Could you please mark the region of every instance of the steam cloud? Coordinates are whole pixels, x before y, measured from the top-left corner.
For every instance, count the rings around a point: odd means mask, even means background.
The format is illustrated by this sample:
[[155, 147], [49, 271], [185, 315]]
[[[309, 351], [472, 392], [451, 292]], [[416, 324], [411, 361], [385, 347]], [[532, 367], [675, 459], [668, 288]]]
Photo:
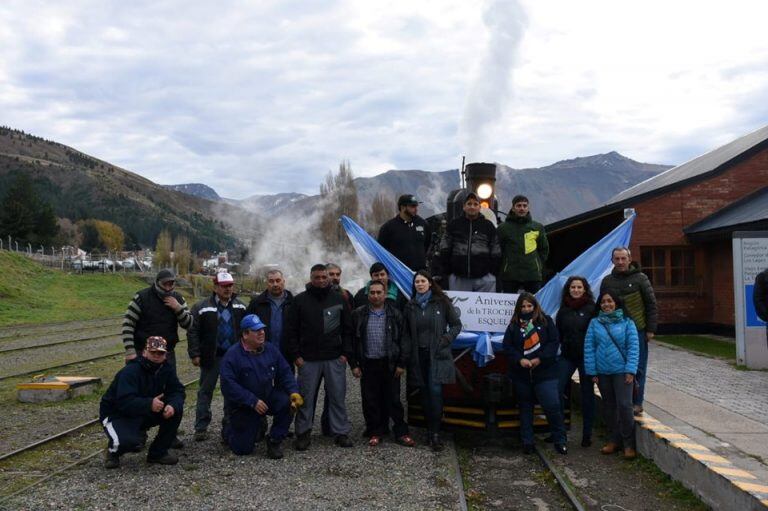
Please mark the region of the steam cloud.
[[527, 16], [519, 0], [489, 0], [483, 16], [483, 20], [489, 32], [489, 38], [486, 50], [469, 93], [459, 128], [459, 137], [468, 161], [483, 161], [490, 136], [495, 124], [501, 119], [508, 101], [512, 97], [511, 83], [513, 70], [515, 66], [519, 47], [527, 24]]

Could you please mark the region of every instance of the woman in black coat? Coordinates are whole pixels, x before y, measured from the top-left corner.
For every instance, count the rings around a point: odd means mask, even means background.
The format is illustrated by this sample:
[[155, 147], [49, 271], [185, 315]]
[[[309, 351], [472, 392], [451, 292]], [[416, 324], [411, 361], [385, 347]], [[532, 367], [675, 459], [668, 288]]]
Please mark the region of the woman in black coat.
[[559, 376], [560, 396], [565, 400], [564, 394], [574, 372], [578, 369], [580, 384], [581, 406], [583, 419], [581, 447], [589, 447], [591, 443], [591, 436], [595, 413], [594, 384], [584, 371], [584, 340], [590, 321], [595, 315], [595, 300], [586, 278], [579, 276], [570, 276], [563, 287], [561, 303], [556, 319], [556, 323], [561, 343], [561, 357], [559, 361]]
[[443, 444], [439, 434], [443, 409], [443, 385], [455, 383], [455, 370], [452, 354], [451, 344], [461, 330], [462, 324], [450, 300], [428, 272], [421, 270], [415, 273], [413, 283], [412, 298], [406, 305], [403, 312], [405, 326], [403, 335], [409, 337], [402, 344], [411, 347], [408, 375], [409, 387], [420, 388], [423, 410], [429, 433], [429, 442], [433, 450], [438, 451], [442, 450]]
[[504, 345], [508, 358], [510, 379], [514, 387], [520, 415], [520, 429], [524, 453], [529, 454], [534, 451], [533, 418], [534, 402], [536, 398], [543, 409], [550, 427], [556, 452], [567, 455], [565, 427], [559, 396], [558, 373], [558, 349], [560, 344], [557, 329], [553, 320], [545, 315], [534, 295], [524, 292], [519, 295], [511, 321], [504, 335]]

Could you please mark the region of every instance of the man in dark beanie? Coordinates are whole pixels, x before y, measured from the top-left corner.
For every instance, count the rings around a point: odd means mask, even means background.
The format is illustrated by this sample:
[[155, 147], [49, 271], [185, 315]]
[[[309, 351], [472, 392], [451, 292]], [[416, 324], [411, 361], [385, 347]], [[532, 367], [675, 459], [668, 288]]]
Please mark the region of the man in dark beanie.
[[174, 272], [169, 269], [163, 269], [158, 272], [153, 285], [136, 293], [130, 303], [125, 313], [122, 330], [122, 335], [126, 362], [135, 358], [143, 349], [147, 339], [151, 336], [160, 336], [166, 339], [168, 346], [167, 361], [175, 370], [176, 362], [174, 349], [179, 340], [178, 325], [187, 330], [192, 324], [193, 318], [182, 296], [174, 290], [176, 279]]

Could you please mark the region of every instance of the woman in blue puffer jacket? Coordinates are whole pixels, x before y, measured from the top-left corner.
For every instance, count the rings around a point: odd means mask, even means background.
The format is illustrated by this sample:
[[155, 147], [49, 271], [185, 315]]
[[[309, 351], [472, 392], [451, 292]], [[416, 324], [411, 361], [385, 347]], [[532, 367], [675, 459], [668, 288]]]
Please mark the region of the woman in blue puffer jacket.
[[623, 444], [625, 459], [636, 458], [634, 430], [633, 399], [634, 380], [637, 369], [639, 354], [639, 342], [637, 330], [633, 321], [624, 315], [620, 298], [611, 292], [603, 292], [598, 299], [600, 311], [597, 317], [591, 321], [587, 330], [584, 345], [584, 363], [585, 371], [599, 387], [602, 398], [605, 421], [609, 431], [609, 442], [600, 450], [604, 454], [611, 454], [618, 451]]

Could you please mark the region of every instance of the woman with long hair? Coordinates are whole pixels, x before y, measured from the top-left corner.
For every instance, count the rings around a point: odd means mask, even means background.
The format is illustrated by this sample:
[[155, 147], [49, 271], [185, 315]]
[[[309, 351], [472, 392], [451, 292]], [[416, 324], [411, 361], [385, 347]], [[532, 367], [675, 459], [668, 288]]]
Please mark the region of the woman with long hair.
[[403, 349], [411, 348], [408, 374], [409, 388], [419, 388], [421, 392], [423, 411], [429, 434], [429, 443], [434, 451], [440, 451], [444, 447], [439, 433], [442, 419], [443, 403], [443, 385], [455, 383], [455, 371], [452, 355], [451, 344], [461, 330], [462, 324], [450, 300], [434, 280], [429, 272], [422, 270], [415, 273], [413, 281], [412, 298], [406, 305], [403, 312], [405, 323]]
[[599, 387], [602, 398], [605, 421], [609, 432], [609, 442], [600, 450], [604, 454], [611, 454], [623, 447], [624, 458], [631, 459], [636, 458], [634, 429], [633, 402], [634, 377], [637, 371], [639, 355], [639, 340], [635, 323], [624, 314], [621, 299], [610, 290], [600, 294], [598, 302], [600, 309], [599, 315], [590, 322], [585, 338], [584, 349], [584, 365], [585, 371]]
[[594, 316], [596, 307], [590, 286], [586, 278], [579, 276], [570, 276], [563, 287], [561, 302], [556, 318], [556, 323], [561, 344], [561, 356], [558, 363], [559, 369], [559, 387], [560, 396], [564, 398], [565, 392], [573, 374], [578, 369], [580, 385], [581, 407], [583, 417], [581, 446], [588, 448], [591, 444], [591, 436], [595, 413], [594, 384], [591, 378], [586, 375], [584, 368], [584, 341], [589, 324]]
[[564, 422], [559, 395], [557, 356], [560, 343], [555, 322], [543, 312], [540, 305], [533, 294], [523, 292], [518, 297], [512, 318], [504, 336], [504, 345], [509, 357], [509, 376], [515, 390], [520, 416], [520, 430], [524, 453], [529, 454], [534, 451], [533, 418], [534, 398], [537, 399], [543, 409], [550, 427], [555, 449], [559, 454], [567, 454], [566, 438]]

